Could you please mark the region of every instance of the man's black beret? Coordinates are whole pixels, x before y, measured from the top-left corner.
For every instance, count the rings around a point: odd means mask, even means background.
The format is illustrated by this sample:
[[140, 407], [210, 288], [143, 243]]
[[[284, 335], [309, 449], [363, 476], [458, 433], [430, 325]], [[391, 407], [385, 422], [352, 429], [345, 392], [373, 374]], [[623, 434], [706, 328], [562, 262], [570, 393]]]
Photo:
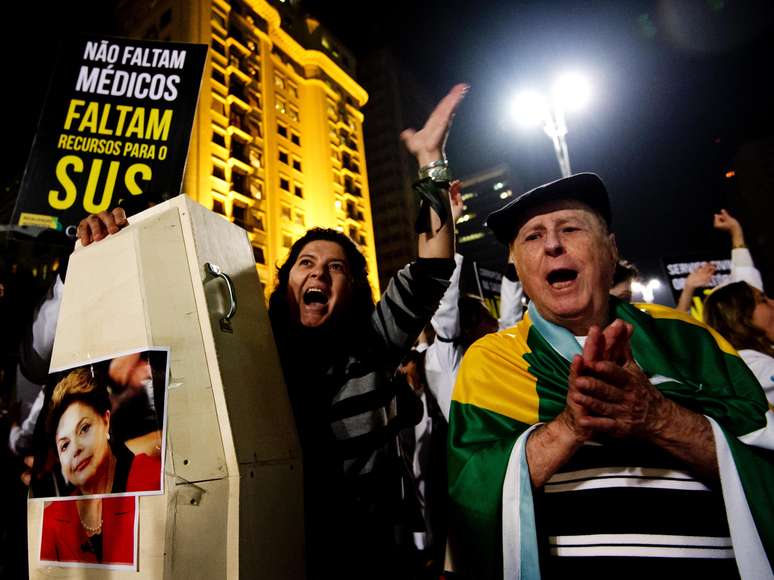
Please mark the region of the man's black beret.
[[493, 232], [496, 238], [501, 242], [508, 245], [517, 233], [521, 225], [521, 218], [529, 210], [537, 206], [548, 202], [567, 199], [580, 201], [589, 206], [601, 216], [610, 228], [612, 217], [607, 190], [601, 179], [595, 173], [579, 173], [537, 187], [521, 195], [503, 207], [491, 213], [486, 220], [486, 224]]

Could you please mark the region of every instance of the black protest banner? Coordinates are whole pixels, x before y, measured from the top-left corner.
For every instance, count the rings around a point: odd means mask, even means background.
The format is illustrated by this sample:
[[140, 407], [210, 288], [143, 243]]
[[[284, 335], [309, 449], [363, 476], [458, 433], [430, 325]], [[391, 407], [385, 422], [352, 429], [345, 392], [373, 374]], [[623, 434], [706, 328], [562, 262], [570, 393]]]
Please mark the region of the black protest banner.
[[731, 260], [728, 258], [719, 258], [708, 255], [697, 256], [695, 255], [690, 257], [680, 257], [664, 258], [663, 263], [675, 302], [677, 302], [682, 291], [685, 285], [685, 280], [689, 274], [704, 264], [709, 262], [715, 266], [715, 271], [708, 284], [701, 289], [709, 289], [729, 281], [731, 270]]
[[499, 317], [502, 274], [480, 266], [474, 261], [474, 269], [479, 295], [484, 302], [487, 308], [494, 317]]
[[147, 41], [101, 37], [78, 37], [63, 42], [17, 199], [13, 222], [22, 225], [33, 225], [63, 230], [72, 236], [77, 223], [88, 214], [111, 209], [122, 199], [152, 194], [176, 194], [180, 192], [191, 132], [207, 50], [207, 45]]

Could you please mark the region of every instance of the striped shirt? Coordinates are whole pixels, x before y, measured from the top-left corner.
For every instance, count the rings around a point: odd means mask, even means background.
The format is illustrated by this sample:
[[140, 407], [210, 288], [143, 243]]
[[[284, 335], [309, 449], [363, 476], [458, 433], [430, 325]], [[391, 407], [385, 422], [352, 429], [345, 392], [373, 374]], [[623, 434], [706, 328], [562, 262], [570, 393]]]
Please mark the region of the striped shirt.
[[611, 441], [604, 444], [586, 444], [550, 479], [536, 496], [538, 537], [542, 539], [541, 560], [545, 578], [584, 577], [621, 578], [622, 570], [628, 570], [627, 577], [676, 578], [691, 575], [699, 577], [738, 578], [721, 491], [694, 478], [678, 461], [657, 448], [640, 443]]
[[[369, 321], [361, 321], [357, 329], [340, 336], [312, 332], [299, 344], [288, 339], [279, 347], [304, 455], [305, 504], [309, 567], [312, 573], [336, 571], [339, 577], [350, 577], [346, 569], [363, 571], [359, 564], [377, 558], [382, 566], [390, 566], [388, 552], [395, 544], [395, 526], [408, 519], [404, 499], [409, 488], [402, 476], [404, 464], [397, 447], [397, 432], [415, 419], [405, 420], [401, 401], [391, 378], [422, 329], [429, 321], [447, 287], [454, 265], [453, 259], [420, 259], [398, 271], [377, 304]], [[346, 557], [339, 553], [346, 546]]]

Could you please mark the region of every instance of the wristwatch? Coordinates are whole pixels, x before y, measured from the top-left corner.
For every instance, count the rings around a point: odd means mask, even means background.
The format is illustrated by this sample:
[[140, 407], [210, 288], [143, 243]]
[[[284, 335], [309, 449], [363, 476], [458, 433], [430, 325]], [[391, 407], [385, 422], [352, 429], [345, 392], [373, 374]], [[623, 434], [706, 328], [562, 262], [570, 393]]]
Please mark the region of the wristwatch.
[[451, 175], [449, 170], [448, 163], [445, 159], [439, 159], [428, 164], [420, 168], [419, 173], [419, 179], [429, 178], [434, 182], [447, 182], [451, 181]]

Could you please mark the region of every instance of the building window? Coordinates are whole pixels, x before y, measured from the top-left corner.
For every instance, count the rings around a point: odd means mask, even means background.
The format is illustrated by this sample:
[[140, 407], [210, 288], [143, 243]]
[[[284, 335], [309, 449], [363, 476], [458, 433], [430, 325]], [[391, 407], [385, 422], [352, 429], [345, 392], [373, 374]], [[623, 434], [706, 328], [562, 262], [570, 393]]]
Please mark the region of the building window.
[[225, 45], [223, 41], [217, 38], [213, 37], [212, 39], [211, 46], [213, 51], [218, 54], [225, 58], [226, 52]]
[[354, 226], [350, 226], [349, 229], [349, 237], [354, 241], [358, 240], [357, 239], [358, 232], [356, 227]]
[[280, 113], [285, 114], [286, 112], [286, 104], [284, 100], [280, 98], [276, 97], [275, 98], [275, 109]]
[[281, 206], [281, 217], [289, 221], [292, 219], [292, 215], [291, 208], [288, 206], [285, 205]]
[[300, 147], [300, 137], [297, 133], [291, 132], [291, 142], [296, 145]]
[[294, 195], [300, 198], [303, 198], [303, 190], [302, 186], [298, 184], [294, 184]]
[[237, 97], [244, 102], [248, 103], [249, 99], [248, 92], [245, 85], [242, 80], [234, 75], [229, 76], [229, 93]]
[[216, 131], [213, 131], [212, 138], [212, 142], [215, 144], [225, 148], [226, 146], [225, 140], [225, 136], [220, 133]]
[[287, 138], [288, 134], [287, 127], [282, 124], [278, 123], [277, 124], [277, 133], [281, 136]]
[[213, 198], [212, 201], [212, 211], [218, 213], [222, 215], [225, 215], [225, 210], [223, 202], [219, 199]]
[[289, 163], [289, 160], [288, 153], [280, 150], [278, 153], [278, 158], [280, 162], [286, 165], [290, 164]]
[[333, 101], [327, 100], [327, 111], [328, 117], [331, 121], [336, 122], [338, 121], [338, 115], [336, 107]]
[[261, 151], [254, 147], [249, 147], [249, 157], [250, 165], [260, 170], [262, 165], [262, 156]]
[[213, 163], [212, 175], [217, 178], [222, 180], [225, 181], [226, 179], [225, 169], [221, 166], [218, 164]]
[[296, 99], [298, 99], [299, 95], [297, 86], [295, 84], [288, 82], [287, 85], [287, 89], [289, 94]]
[[244, 113], [238, 109], [232, 108], [230, 112], [229, 119], [229, 124], [240, 129], [244, 129], [245, 126]]
[[280, 178], [280, 189], [281, 189], [287, 192], [290, 192], [290, 187], [289, 180], [285, 178], [281, 177]]
[[223, 116], [226, 116], [225, 105], [222, 101], [218, 99], [213, 97], [211, 101], [211, 110]]
[[300, 159], [294, 158], [293, 157], [292, 162], [293, 169], [299, 172], [301, 172], [302, 171], [302, 167]]
[[231, 178], [232, 184], [232, 191], [234, 191], [244, 195], [248, 192], [247, 182], [247, 175], [241, 171], [235, 168], [232, 168]]
[[476, 232], [458, 237], [458, 243], [462, 244], [474, 241], [482, 238], [486, 235], [482, 232]]
[[252, 90], [248, 90], [248, 104], [253, 107], [260, 109], [262, 108], [261, 99], [261, 95], [254, 90], [250, 89]]
[[261, 231], [265, 231], [265, 227], [263, 214], [258, 212], [253, 212], [253, 228]]
[[305, 222], [304, 215], [300, 212], [297, 211], [295, 215], [295, 223], [301, 226], [305, 226]]
[[259, 264], [265, 265], [266, 263], [264, 248], [260, 246], [253, 246], [253, 251], [255, 262]]
[[261, 123], [260, 116], [254, 113], [249, 113], [244, 117], [245, 123], [245, 129], [254, 137], [262, 137], [262, 127]]
[[283, 247], [288, 248], [292, 247], [292, 237], [288, 234], [283, 234]]
[[212, 69], [212, 79], [222, 85], [226, 85], [226, 81], [225, 74], [221, 70], [213, 66]]
[[248, 150], [249, 148], [245, 142], [232, 136], [229, 154], [231, 158], [236, 159], [246, 164], [250, 164]]
[[226, 16], [219, 11], [213, 7], [212, 14], [212, 20], [220, 26], [223, 30], [227, 30], [228, 26], [227, 20]]
[[276, 73], [275, 72], [274, 79], [274, 83], [276, 88], [281, 89], [285, 89], [286, 87], [285, 78], [280, 75]]
[[262, 189], [262, 185], [260, 181], [254, 180], [250, 180], [250, 193], [253, 198], [260, 200], [263, 198]]
[[233, 223], [243, 228], [247, 227], [246, 226], [246, 222], [247, 210], [246, 206], [235, 202], [232, 206], [232, 211]]
[[293, 107], [288, 106], [287, 109], [287, 114], [293, 121], [298, 122], [300, 121], [300, 118], [298, 110]]
[[243, 64], [239, 54], [232, 51], [229, 54], [229, 63], [234, 69], [242, 70]]

